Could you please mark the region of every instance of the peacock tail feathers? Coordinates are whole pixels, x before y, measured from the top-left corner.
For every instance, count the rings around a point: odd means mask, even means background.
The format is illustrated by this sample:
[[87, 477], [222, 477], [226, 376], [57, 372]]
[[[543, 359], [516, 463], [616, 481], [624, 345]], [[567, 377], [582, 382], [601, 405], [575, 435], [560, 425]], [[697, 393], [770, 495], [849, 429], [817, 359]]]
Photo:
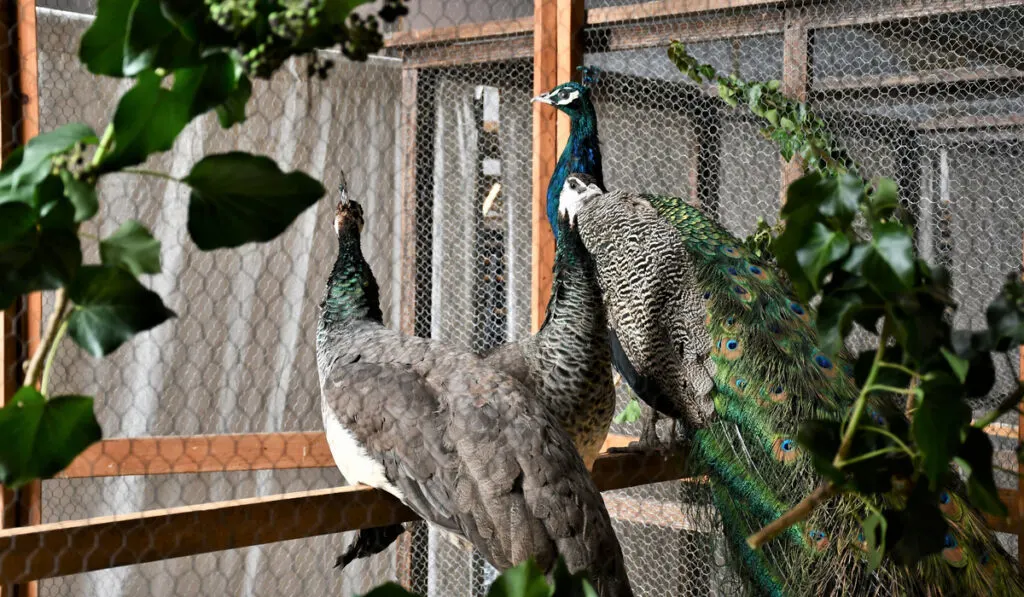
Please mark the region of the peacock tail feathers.
[[[822, 482], [796, 440], [797, 423], [809, 419], [839, 420], [858, 394], [847, 354], [831, 355], [820, 351], [810, 307], [797, 303], [776, 270], [754, 257], [741, 242], [697, 208], [676, 197], [644, 195], [657, 212], [675, 226], [698, 266], [697, 276], [708, 313], [705, 323], [712, 338], [718, 422], [695, 433], [691, 458], [712, 478], [712, 496], [729, 542], [753, 593], [773, 595], [1001, 595], [1024, 594], [1019, 566], [1008, 558], [978, 512], [965, 503], [963, 486], [950, 487], [939, 494], [939, 507], [949, 526], [943, 553], [928, 556], [911, 569], [887, 558], [875, 572], [870, 571], [862, 521], [871, 514], [860, 498], [842, 496], [817, 509], [810, 518], [755, 552], [745, 545], [746, 536], [780, 516]], [[872, 398], [868, 414], [876, 426], [907, 425], [900, 407], [887, 397]], [[907, 496], [897, 488], [870, 507], [878, 509], [904, 504]]]

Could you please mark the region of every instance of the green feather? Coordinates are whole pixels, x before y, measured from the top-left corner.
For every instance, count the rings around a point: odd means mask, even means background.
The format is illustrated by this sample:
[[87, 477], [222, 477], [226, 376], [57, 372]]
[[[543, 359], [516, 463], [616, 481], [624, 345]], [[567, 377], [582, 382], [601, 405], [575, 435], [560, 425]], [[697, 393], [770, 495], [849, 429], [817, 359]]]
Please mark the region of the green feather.
[[[813, 418], [839, 420], [857, 395], [845, 355], [825, 355], [819, 348], [810, 309], [793, 301], [779, 274], [750, 253], [742, 243], [698, 209], [679, 198], [644, 195], [654, 208], [676, 227], [685, 245], [698, 260], [698, 276], [708, 312], [706, 323], [713, 345], [712, 358], [717, 365], [715, 402], [719, 421], [694, 435], [693, 464], [703, 468], [712, 480], [714, 500], [745, 581], [758, 595], [923, 595], [1024, 594], [1019, 566], [1007, 557], [978, 513], [964, 502], [960, 486], [948, 489], [949, 502], [940, 506], [950, 523], [950, 544], [956, 545], [921, 561], [914, 571], [886, 559], [877, 571], [869, 571], [860, 522], [868, 515], [862, 503], [849, 497], [834, 498], [807, 520], [755, 552], [746, 547], [745, 537], [790, 508], [821, 483], [808, 457], [795, 445], [796, 422]], [[900, 503], [900, 496], [888, 496], [875, 507]], [[882, 411], [902, 412], [885, 401], [875, 404]]]

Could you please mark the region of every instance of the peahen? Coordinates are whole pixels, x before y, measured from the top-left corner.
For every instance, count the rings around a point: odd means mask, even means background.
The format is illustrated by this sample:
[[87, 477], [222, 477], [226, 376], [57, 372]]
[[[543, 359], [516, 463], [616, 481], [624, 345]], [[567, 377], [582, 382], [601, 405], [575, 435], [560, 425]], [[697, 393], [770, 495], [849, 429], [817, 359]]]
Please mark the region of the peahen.
[[584, 247], [577, 231], [569, 228], [567, 218], [561, 216], [556, 224], [560, 231], [557, 241], [551, 293], [544, 322], [536, 334], [501, 346], [485, 357], [485, 362], [522, 382], [558, 420], [563, 428], [572, 437], [588, 471], [592, 468], [610, 428], [615, 408], [615, 394], [610, 365], [611, 358], [606, 336], [607, 324], [593, 260]]
[[[533, 101], [552, 105], [570, 118], [570, 134], [551, 178], [546, 194], [546, 211], [557, 241], [560, 235], [558, 226], [559, 196], [570, 173], [589, 174], [600, 188], [605, 188], [596, 113], [587, 85], [571, 81], [559, 85], [550, 91], [535, 97]], [[628, 358], [614, 323], [610, 323], [607, 333], [613, 367], [637, 397], [652, 408], [645, 412], [641, 435], [635, 447], [645, 449], [656, 447], [659, 443], [656, 426], [660, 412], [676, 419], [682, 417], [681, 398], [665, 388], [662, 380], [647, 374], [654, 371], [654, 367], [645, 367], [645, 363], [634, 363]], [[671, 358], [670, 354], [662, 352], [658, 364]], [[710, 386], [705, 382], [703, 386], [705, 394]], [[660, 329], [648, 329], [647, 333], [655, 333]], [[658, 377], [668, 375], [663, 372]]]
[[316, 337], [324, 424], [329, 446], [341, 473], [352, 483], [362, 483], [390, 492], [427, 521], [467, 538], [494, 566], [504, 569], [531, 557], [548, 570], [560, 554], [571, 571], [587, 569], [599, 594], [606, 597], [632, 596], [621, 550], [601, 497], [567, 434], [524, 385], [484, 364], [479, 357], [430, 340], [406, 336], [383, 326], [376, 281], [361, 251], [362, 210], [357, 203], [342, 200], [333, 219], [339, 245], [338, 256], [326, 285]]
[[[753, 593], [771, 595], [1024, 595], [1024, 586], [1018, 566], [1004, 552], [977, 512], [966, 503], [961, 483], [946, 487], [935, 497], [948, 525], [944, 549], [911, 567], [887, 558], [875, 572], [869, 570], [861, 522], [869, 513], [864, 503], [848, 496], [833, 499], [809, 518], [755, 552], [746, 545], [745, 537], [781, 515], [821, 483], [809, 456], [802, 453], [795, 440], [797, 422], [811, 418], [839, 420], [857, 395], [850, 367], [820, 352], [808, 309], [791, 299], [772, 268], [756, 260], [728, 231], [681, 198], [618, 192], [605, 193], [589, 175], [570, 175], [560, 197], [560, 210], [566, 213], [595, 259], [610, 320], [614, 311], [644, 311], [656, 297], [650, 294], [622, 295], [615, 287], [630, 287], [655, 273], [633, 263], [635, 251], [649, 252], [649, 263], [673, 262], [679, 284], [692, 285], [699, 293], [705, 318], [691, 334], [708, 334], [713, 344], [715, 420], [691, 431], [693, 467], [709, 476], [712, 496], [741, 575]], [[903, 413], [885, 398], [878, 398], [869, 412], [877, 425], [906, 424]], [[896, 488], [872, 507], [901, 504], [907, 494]], [[635, 229], [638, 221], [652, 216], [660, 221]], [[680, 252], [690, 256], [679, 262]]]

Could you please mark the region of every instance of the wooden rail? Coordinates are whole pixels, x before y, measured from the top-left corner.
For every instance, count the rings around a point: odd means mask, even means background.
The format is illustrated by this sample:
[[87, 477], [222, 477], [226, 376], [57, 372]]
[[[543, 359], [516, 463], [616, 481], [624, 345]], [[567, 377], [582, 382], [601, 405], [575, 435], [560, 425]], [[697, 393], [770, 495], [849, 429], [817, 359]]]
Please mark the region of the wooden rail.
[[[363, 486], [351, 486], [148, 511], [139, 513], [39, 525], [0, 531], [0, 578], [15, 583], [191, 555], [417, 520], [415, 514], [387, 493]], [[593, 476], [599, 488], [604, 491], [679, 479], [686, 475], [684, 454], [606, 454], [601, 455], [595, 464]]]

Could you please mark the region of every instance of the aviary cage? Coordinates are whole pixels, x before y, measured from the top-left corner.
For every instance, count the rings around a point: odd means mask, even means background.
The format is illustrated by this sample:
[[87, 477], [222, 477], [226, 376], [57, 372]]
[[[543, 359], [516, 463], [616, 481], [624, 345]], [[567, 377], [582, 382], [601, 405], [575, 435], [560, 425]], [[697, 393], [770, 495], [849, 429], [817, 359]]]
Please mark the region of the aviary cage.
[[[341, 61], [327, 80], [308, 79], [301, 60], [255, 88], [247, 122], [225, 133], [209, 117], [191, 124], [171, 152], [146, 165], [180, 175], [204, 153], [239, 148], [269, 154], [285, 169], [302, 169], [334, 189], [343, 170], [352, 193], [368, 210], [366, 243], [389, 325], [480, 351], [529, 333], [542, 319], [550, 282], [551, 240], [543, 214], [544, 191], [567, 127], [552, 112], [530, 106], [530, 97], [574, 76], [580, 64], [600, 68], [594, 84], [609, 186], [684, 194], [713, 212], [734, 232], [748, 234], [760, 215], [775, 217], [784, 185], [799, 175], [758, 132], [757, 124], [678, 72], [664, 54], [670, 40], [683, 40], [700, 60], [750, 79], [779, 79], [787, 94], [810, 101], [869, 174], [895, 177], [917, 226], [919, 249], [954, 272], [959, 325], [978, 323], [1004, 272], [1021, 264], [1024, 220], [1024, 0], [662, 0], [647, 2], [560, 0], [411, 0], [411, 13], [387, 34], [386, 48], [363, 65]], [[420, 524], [387, 552], [337, 573], [331, 565], [347, 540], [340, 531], [410, 519], [410, 512], [375, 491], [346, 489], [322, 438], [313, 339], [317, 304], [335, 241], [326, 221], [334, 202], [325, 199], [270, 245], [202, 254], [186, 239], [185, 189], [160, 180], [124, 176], [105, 186], [105, 210], [90, 224], [99, 236], [131, 217], [147, 224], [165, 246], [163, 272], [147, 280], [180, 316], [97, 362], [65, 342], [51, 384], [59, 391], [92, 393], [106, 437], [56, 478], [4, 496], [0, 537], [0, 593], [5, 597], [350, 594], [393, 579], [427, 596], [483, 595], [494, 572], [472, 549]], [[682, 479], [679, 465], [653, 458], [605, 458], [597, 469], [639, 595], [735, 595], [715, 529], [697, 526], [687, 512], [709, 507], [700, 479]], [[0, 139], [5, 153], [33, 135], [75, 118], [100, 125], [123, 87], [85, 72], [76, 59], [78, 40], [92, 18], [94, 3], [84, 0], [12, 0], [6, 4]], [[3, 398], [14, 392], [22, 358], [37, 342], [50, 305], [34, 294], [3, 315]], [[1019, 554], [1023, 504], [1014, 474], [1003, 478], [1011, 523], [993, 521], [1009, 549]], [[991, 427], [1003, 465], [1015, 469], [1014, 447], [1024, 436], [1016, 416]], [[997, 364], [1003, 377], [1022, 373], [1017, 361]], [[634, 425], [620, 425], [610, 443], [639, 431]]]

